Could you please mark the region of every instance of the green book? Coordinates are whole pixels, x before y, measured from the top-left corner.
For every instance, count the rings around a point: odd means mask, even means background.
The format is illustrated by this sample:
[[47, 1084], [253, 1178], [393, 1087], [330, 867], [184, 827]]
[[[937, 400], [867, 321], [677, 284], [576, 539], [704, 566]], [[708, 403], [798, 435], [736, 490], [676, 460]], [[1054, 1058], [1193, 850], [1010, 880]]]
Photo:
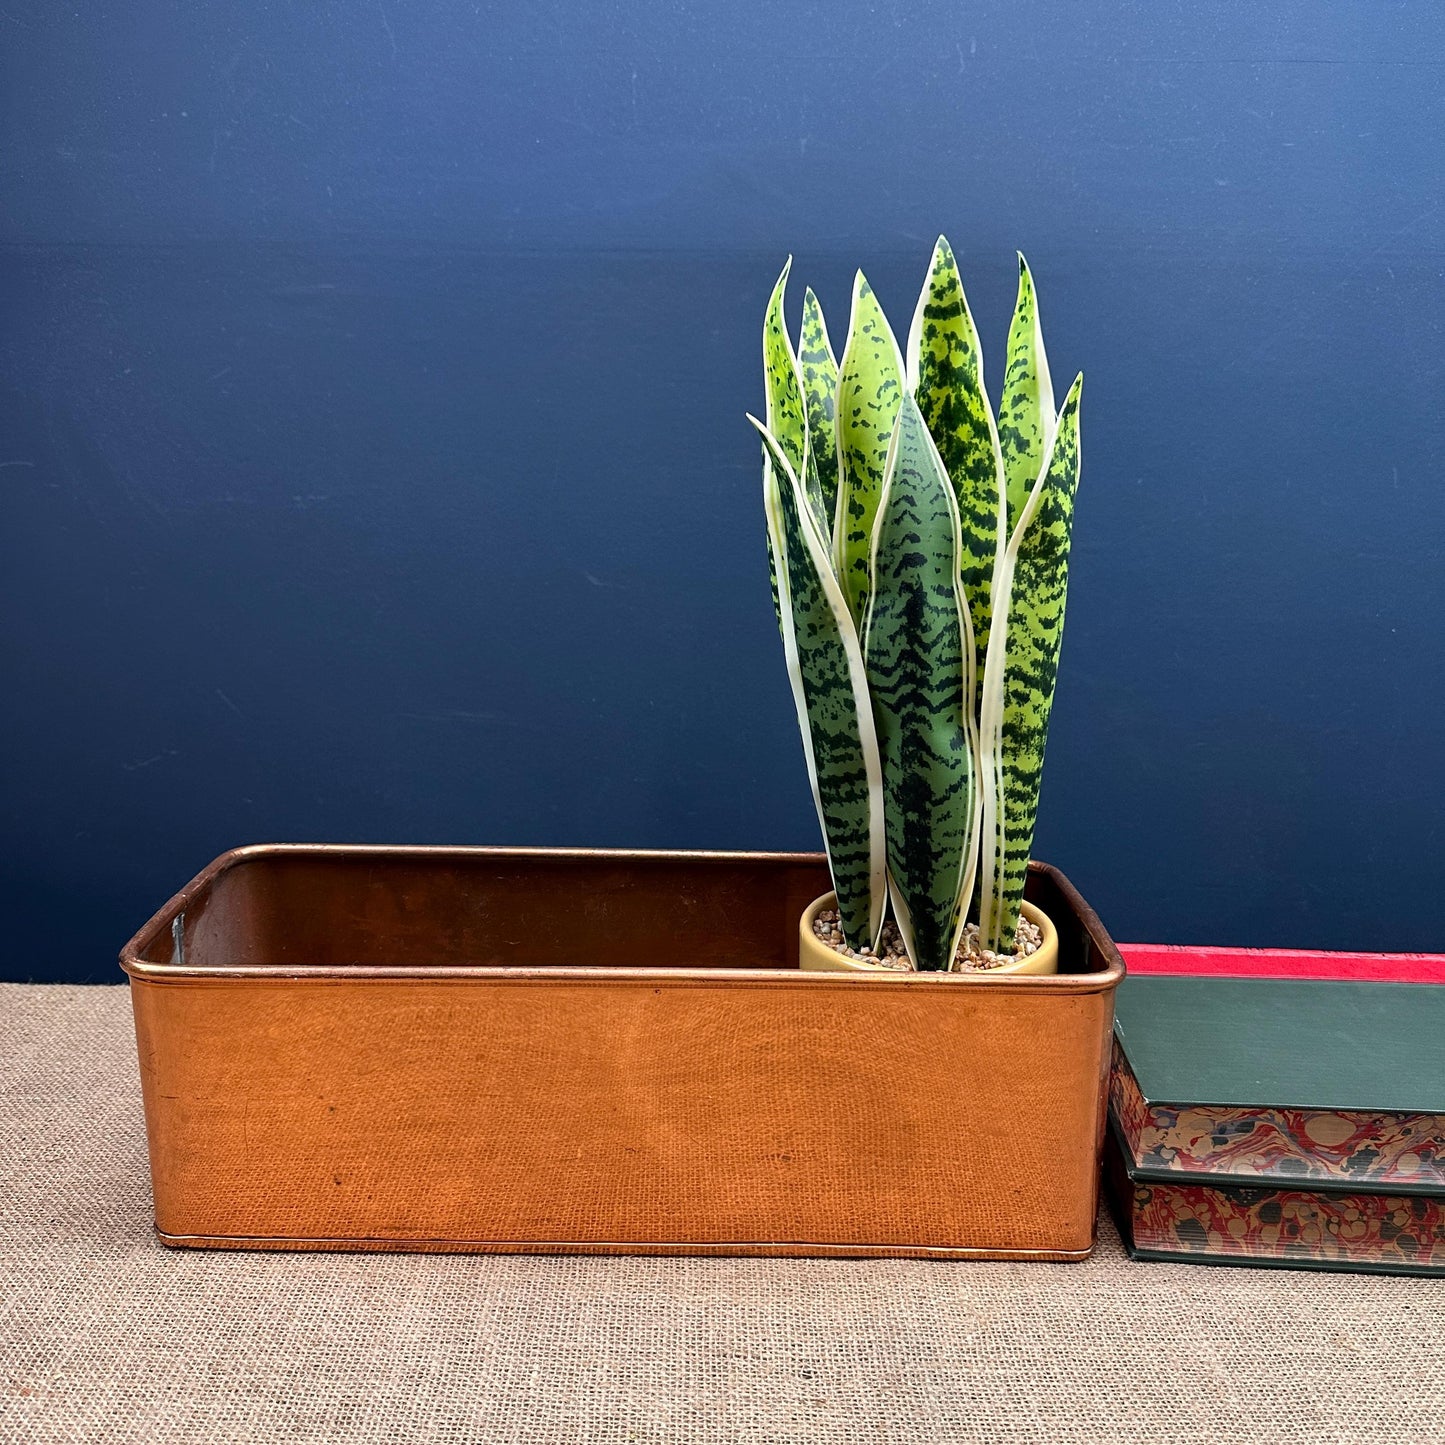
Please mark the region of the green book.
[[1134, 976], [1118, 991], [1109, 1142], [1111, 1190], [1125, 1238], [1138, 1257], [1445, 1273], [1445, 986], [1225, 977]]
[[1232, 977], [1129, 976], [1116, 996], [1116, 1034], [1145, 1098], [1175, 1103], [1445, 1115], [1445, 986]]

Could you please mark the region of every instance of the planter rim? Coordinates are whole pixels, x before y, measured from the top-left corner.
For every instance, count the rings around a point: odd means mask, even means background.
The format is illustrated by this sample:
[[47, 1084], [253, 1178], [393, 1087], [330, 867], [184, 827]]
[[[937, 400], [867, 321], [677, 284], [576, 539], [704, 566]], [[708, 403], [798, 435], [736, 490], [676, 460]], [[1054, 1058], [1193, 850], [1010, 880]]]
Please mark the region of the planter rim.
[[[224, 871], [250, 862], [284, 856], [368, 859], [382, 857], [414, 858], [527, 859], [566, 861], [624, 860], [642, 866], [680, 861], [731, 863], [748, 860], [816, 864], [826, 861], [821, 853], [706, 850], [654, 850], [540, 847], [283, 843], [243, 845], [221, 854], [155, 912], [122, 949], [118, 962], [132, 982], [212, 986], [264, 980], [274, 983], [328, 983], [482, 979], [524, 985], [560, 981], [606, 987], [640, 979], [692, 988], [781, 987], [957, 990], [957, 979], [942, 973], [810, 973], [798, 969], [693, 967], [597, 966], [197, 964], [152, 962], [144, 957]], [[1029, 872], [1047, 875], [1068, 899], [1104, 966], [1092, 972], [1041, 976], [1016, 975], [969, 979], [971, 989], [1027, 989], [1056, 994], [1091, 994], [1111, 991], [1125, 975], [1124, 961], [1096, 915], [1063, 873], [1052, 865], [1033, 860]]]

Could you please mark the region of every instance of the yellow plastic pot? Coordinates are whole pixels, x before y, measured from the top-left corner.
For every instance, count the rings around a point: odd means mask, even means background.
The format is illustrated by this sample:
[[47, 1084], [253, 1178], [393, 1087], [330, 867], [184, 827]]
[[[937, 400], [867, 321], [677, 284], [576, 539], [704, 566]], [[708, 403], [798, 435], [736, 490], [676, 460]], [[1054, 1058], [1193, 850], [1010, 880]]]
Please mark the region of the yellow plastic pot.
[[[805, 971], [893, 974], [898, 971], [880, 965], [853, 960], [820, 941], [813, 932], [814, 921], [820, 912], [836, 907], [836, 895], [830, 892], [814, 900], [802, 914], [799, 930], [799, 967]], [[1022, 903], [1022, 915], [1041, 929], [1042, 939], [1040, 947], [1024, 959], [985, 970], [969, 970], [951, 973], [946, 977], [988, 979], [1011, 975], [1052, 975], [1058, 972], [1058, 936], [1053, 923], [1043, 911], [1028, 901]]]

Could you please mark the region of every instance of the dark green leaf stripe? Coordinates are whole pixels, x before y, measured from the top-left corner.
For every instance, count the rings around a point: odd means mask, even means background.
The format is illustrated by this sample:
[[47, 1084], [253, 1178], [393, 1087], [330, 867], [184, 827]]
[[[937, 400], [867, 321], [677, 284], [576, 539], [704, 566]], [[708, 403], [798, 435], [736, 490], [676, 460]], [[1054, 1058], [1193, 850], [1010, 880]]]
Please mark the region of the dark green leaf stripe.
[[1036, 296], [1029, 267], [1019, 254], [1020, 276], [1016, 305], [1009, 334], [1005, 378], [998, 418], [998, 430], [1007, 482], [1006, 526], [1010, 535], [1016, 530], [1022, 509], [1037, 481], [1054, 421], [1054, 397], [1040, 326]]
[[897, 343], [875, 296], [861, 272], [856, 276], [848, 337], [840, 367], [837, 403], [839, 450], [838, 505], [834, 539], [835, 569], [855, 621], [861, 621], [869, 589], [868, 570], [873, 524], [881, 494], [890, 441], [904, 386], [903, 368]]
[[881, 769], [861, 653], [853, 626], [822, 540], [807, 513], [803, 489], [778, 440], [751, 416], [762, 436], [778, 483], [770, 488], [766, 499], [783, 609], [784, 643], [803, 740], [845, 936], [854, 948], [876, 945], [883, 923], [885, 869]]
[[972, 716], [977, 716], [977, 681], [983, 678], [991, 614], [991, 592], [1002, 532], [1002, 460], [992, 411], [983, 383], [981, 347], [953, 254], [945, 238], [939, 237], [914, 319], [908, 351], [910, 374], [918, 404], [954, 488], [959, 510], [961, 575], [971, 616], [974, 645]]
[[838, 486], [836, 407], [838, 370], [820, 304], [814, 292], [809, 287], [805, 292], [798, 361], [802, 379], [810, 448], [818, 478], [824, 538], [831, 541]]
[[1012, 951], [1032, 842], [1064, 620], [1074, 503], [1080, 469], [1079, 409], [1082, 375], [1072, 385], [1058, 419], [1057, 431], [1031, 519], [1025, 509], [1023, 534], [1017, 538], [1009, 610], [999, 755], [1002, 787], [1002, 836], [997, 840], [995, 906], [984, 933], [986, 945], [1006, 953]]
[[975, 822], [976, 773], [965, 701], [966, 649], [971, 641], [959, 572], [958, 511], [951, 483], [915, 399], [905, 394], [900, 408], [874, 539], [872, 578], [864, 652], [883, 769], [889, 874], [898, 917], [917, 970], [947, 970], [956, 941], [965, 868], [970, 859]]

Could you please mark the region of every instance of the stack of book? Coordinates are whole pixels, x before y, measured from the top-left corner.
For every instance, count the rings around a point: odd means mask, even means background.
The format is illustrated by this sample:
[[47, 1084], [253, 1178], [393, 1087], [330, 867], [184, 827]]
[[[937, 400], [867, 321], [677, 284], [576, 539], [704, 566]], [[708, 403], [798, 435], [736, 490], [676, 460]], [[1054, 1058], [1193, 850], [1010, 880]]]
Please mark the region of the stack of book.
[[1125, 1243], [1134, 1258], [1445, 1275], [1445, 958], [1351, 960], [1339, 956], [1125, 948], [1132, 973], [1119, 989], [1106, 1161], [1108, 1191]]

